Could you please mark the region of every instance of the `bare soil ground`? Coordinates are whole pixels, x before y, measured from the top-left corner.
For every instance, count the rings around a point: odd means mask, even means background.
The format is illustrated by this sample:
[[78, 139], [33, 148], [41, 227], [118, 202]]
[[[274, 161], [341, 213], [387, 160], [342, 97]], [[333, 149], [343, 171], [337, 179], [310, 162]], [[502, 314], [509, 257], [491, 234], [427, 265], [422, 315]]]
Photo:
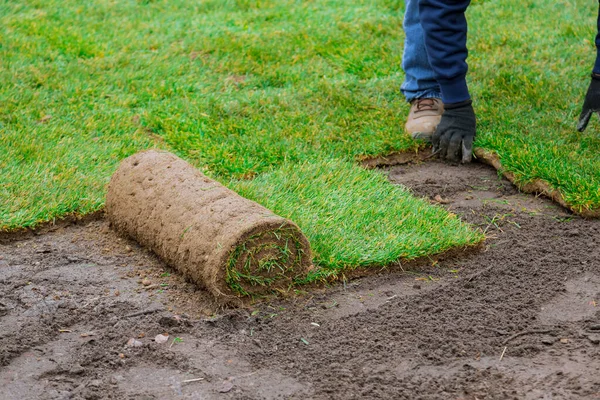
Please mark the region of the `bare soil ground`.
[[[456, 167], [434, 162], [389, 168], [390, 179], [438, 203], [485, 230], [489, 238], [483, 248], [470, 254], [448, 255], [320, 289], [310, 287], [303, 295], [227, 310], [214, 303], [208, 293], [187, 282], [134, 242], [118, 237], [103, 219], [61, 226], [34, 233], [4, 236], [0, 242], [0, 399], [264, 399], [287, 398], [343, 399], [362, 398], [436, 399], [600, 399], [600, 221], [577, 218], [546, 200], [519, 193], [492, 169], [480, 164]], [[166, 344], [153, 341], [157, 334], [169, 334]]]

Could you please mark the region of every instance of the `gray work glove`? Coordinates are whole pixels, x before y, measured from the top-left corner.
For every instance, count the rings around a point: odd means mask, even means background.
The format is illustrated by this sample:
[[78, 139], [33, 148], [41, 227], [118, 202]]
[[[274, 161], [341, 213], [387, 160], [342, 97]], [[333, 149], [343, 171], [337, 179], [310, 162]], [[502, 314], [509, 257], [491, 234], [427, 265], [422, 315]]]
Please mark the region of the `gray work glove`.
[[445, 110], [437, 127], [432, 137], [433, 147], [434, 154], [439, 152], [440, 158], [456, 162], [461, 161], [464, 163], [472, 161], [472, 149], [476, 131], [476, 119], [471, 100], [467, 100], [459, 103], [444, 104]]
[[586, 94], [583, 106], [579, 119], [577, 126], [577, 130], [582, 133], [586, 128], [589, 122], [591, 117], [594, 112], [600, 116], [600, 76], [592, 74], [592, 78]]

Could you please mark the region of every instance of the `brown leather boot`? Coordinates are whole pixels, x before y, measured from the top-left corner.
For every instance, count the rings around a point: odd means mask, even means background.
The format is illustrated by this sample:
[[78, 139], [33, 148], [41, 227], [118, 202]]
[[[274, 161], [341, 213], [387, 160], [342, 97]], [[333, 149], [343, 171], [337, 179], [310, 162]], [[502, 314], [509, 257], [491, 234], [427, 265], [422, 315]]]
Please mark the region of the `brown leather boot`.
[[406, 131], [415, 139], [420, 139], [430, 142], [434, 131], [441, 119], [444, 109], [441, 99], [437, 98], [424, 98], [420, 99], [416, 99], [411, 102], [411, 107], [405, 127]]

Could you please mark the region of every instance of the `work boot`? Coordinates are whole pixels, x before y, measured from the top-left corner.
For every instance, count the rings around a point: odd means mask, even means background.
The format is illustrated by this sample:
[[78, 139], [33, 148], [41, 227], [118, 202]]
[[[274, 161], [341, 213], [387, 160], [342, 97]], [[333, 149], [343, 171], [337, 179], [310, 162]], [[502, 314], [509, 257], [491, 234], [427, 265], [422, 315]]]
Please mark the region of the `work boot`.
[[440, 98], [422, 98], [411, 101], [411, 107], [405, 127], [406, 131], [415, 139], [419, 139], [431, 142], [434, 131], [441, 119], [444, 109], [443, 104]]

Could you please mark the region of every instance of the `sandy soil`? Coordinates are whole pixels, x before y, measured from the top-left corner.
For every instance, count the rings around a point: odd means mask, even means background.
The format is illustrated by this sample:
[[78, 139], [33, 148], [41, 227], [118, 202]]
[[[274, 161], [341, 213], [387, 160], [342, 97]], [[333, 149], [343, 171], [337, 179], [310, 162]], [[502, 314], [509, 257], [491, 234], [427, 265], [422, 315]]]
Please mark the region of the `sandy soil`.
[[[102, 219], [48, 228], [39, 232], [1, 237], [0, 245], [0, 399], [265, 399], [288, 398], [344, 399], [361, 398], [436, 399], [600, 399], [600, 221], [577, 218], [546, 200], [520, 194], [492, 169], [478, 164], [456, 167], [435, 162], [389, 168], [390, 179], [446, 207], [485, 230], [489, 238], [478, 252], [431, 259], [325, 288], [308, 288], [304, 295], [228, 310], [214, 303], [210, 295], [186, 281], [136, 244], [117, 236]], [[157, 334], [169, 335], [166, 344], [154, 341]]]

